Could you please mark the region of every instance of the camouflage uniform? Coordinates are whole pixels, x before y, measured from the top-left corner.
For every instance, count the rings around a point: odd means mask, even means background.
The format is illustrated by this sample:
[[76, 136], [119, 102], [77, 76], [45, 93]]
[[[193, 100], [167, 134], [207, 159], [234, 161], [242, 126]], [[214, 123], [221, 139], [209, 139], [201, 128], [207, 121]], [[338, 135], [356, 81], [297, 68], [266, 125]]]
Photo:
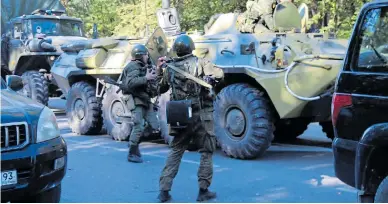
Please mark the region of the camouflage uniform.
[[[208, 91], [195, 82], [168, 68], [164, 72], [161, 81], [160, 88], [160, 92], [164, 93], [168, 91], [171, 86], [172, 90], [170, 100], [192, 100], [192, 122], [187, 128], [174, 132], [176, 136], [174, 138], [171, 145], [172, 150], [169, 154], [160, 178], [160, 191], [170, 191], [174, 179], [177, 174], [182, 157], [189, 144], [191, 139], [194, 139], [199, 148], [201, 155], [200, 164], [198, 172], [198, 180], [200, 189], [207, 189], [210, 185], [212, 181], [213, 169], [212, 155], [216, 147], [216, 140], [214, 135], [209, 134], [203, 121], [207, 114], [212, 114], [212, 99], [206, 97]], [[212, 75], [218, 78], [224, 77], [222, 70], [215, 67], [208, 61], [204, 59], [199, 59], [193, 55], [184, 60], [173, 63], [175, 66], [197, 77], [201, 78], [205, 75]]]
[[239, 16], [238, 21], [238, 25], [240, 32], [249, 33], [261, 33], [270, 31], [274, 31], [274, 24], [273, 15], [274, 5], [276, 5], [276, 0], [248, 0], [246, 5], [247, 9], [244, 13]]
[[[127, 95], [131, 94], [134, 99], [134, 103], [135, 107], [132, 111], [134, 125], [129, 139], [129, 146], [138, 146], [140, 139], [144, 135], [146, 127], [148, 127], [155, 124], [157, 113], [154, 109], [154, 107], [151, 102], [151, 98], [155, 97], [156, 91], [155, 84], [152, 84], [152, 81], [147, 81], [145, 76], [147, 71], [147, 67], [150, 66], [145, 64], [139, 60], [132, 60], [123, 70], [123, 76], [122, 84], [123, 94]], [[137, 147], [136, 153], [140, 158], [140, 153]], [[152, 127], [149, 129], [154, 129], [158, 127]]]

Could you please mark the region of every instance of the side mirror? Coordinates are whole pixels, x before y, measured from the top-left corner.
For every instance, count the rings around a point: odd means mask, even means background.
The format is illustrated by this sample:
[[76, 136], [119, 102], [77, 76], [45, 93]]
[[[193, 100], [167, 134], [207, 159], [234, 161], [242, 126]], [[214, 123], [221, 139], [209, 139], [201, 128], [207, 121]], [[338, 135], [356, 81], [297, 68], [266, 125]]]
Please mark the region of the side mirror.
[[15, 75], [7, 75], [6, 77], [6, 81], [7, 85], [11, 90], [15, 91], [15, 92], [20, 90], [23, 89], [24, 86], [22, 77]]

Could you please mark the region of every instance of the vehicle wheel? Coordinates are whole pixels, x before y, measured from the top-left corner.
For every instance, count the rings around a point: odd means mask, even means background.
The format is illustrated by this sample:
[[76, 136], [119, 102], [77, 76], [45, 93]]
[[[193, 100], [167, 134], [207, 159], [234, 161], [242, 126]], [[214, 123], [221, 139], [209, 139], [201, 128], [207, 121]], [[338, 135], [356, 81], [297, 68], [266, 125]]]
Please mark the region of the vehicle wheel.
[[108, 134], [115, 140], [120, 141], [124, 141], [128, 140], [132, 129], [132, 125], [124, 123], [118, 122], [118, 115], [127, 114], [131, 114], [128, 108], [125, 104], [121, 99], [122, 94], [121, 92], [117, 93], [118, 87], [116, 86], [110, 86], [106, 91], [103, 97], [102, 104], [102, 110], [103, 122]]
[[221, 148], [225, 154], [231, 157], [241, 159], [252, 159], [262, 156], [269, 147], [274, 137], [273, 134], [274, 128], [272, 108], [270, 105], [269, 101], [264, 95], [264, 93], [246, 84], [233, 84], [221, 90], [221, 91], [217, 96], [214, 106], [214, 124], [215, 134], [221, 146]]
[[96, 97], [95, 92], [95, 87], [85, 82], [78, 82], [73, 84], [68, 94], [66, 104], [66, 111], [69, 123], [69, 125], [74, 133], [85, 135], [99, 134], [102, 128], [103, 123], [101, 111], [101, 101]]
[[42, 104], [47, 106], [48, 105], [49, 95], [48, 83], [46, 79], [43, 74], [37, 71], [28, 71], [23, 74], [22, 75], [24, 85], [23, 89], [19, 91], [19, 93], [36, 101]]
[[374, 200], [375, 203], [388, 203], [388, 175], [380, 184], [376, 192]]
[[274, 133], [275, 137], [274, 141], [285, 142], [292, 141], [296, 139], [296, 138], [304, 133], [311, 121], [311, 119], [307, 118], [295, 118], [297, 119], [288, 120], [284, 120], [278, 121], [275, 125], [276, 129]]
[[334, 138], [334, 131], [333, 126], [331, 121], [327, 121], [325, 122], [321, 122], [319, 123], [322, 128], [322, 130], [326, 135], [329, 139], [333, 140]]
[[32, 203], [58, 203], [60, 202], [61, 194], [61, 184], [59, 184], [59, 185], [49, 190], [33, 196], [27, 198], [23, 198], [24, 203], [25, 202]]

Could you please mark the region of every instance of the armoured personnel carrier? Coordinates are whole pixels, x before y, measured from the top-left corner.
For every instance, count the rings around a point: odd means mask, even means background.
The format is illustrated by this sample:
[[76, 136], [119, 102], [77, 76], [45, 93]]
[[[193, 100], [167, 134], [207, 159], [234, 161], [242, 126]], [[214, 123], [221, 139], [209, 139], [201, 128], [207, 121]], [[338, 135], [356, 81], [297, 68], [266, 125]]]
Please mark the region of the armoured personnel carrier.
[[[224, 153], [234, 158], [243, 159], [251, 159], [262, 156], [274, 140], [291, 140], [296, 138], [304, 132], [310, 123], [318, 122], [329, 138], [333, 139], [333, 130], [331, 122], [331, 109], [332, 89], [343, 60], [347, 46], [347, 40], [330, 38], [328, 34], [312, 33], [306, 33], [306, 24], [308, 17], [308, 7], [304, 4], [298, 8], [290, 2], [284, 2], [277, 5], [274, 11], [274, 24], [276, 31], [256, 34], [239, 32], [236, 24], [239, 13], [218, 14], [213, 22], [209, 22], [208, 26], [204, 35], [192, 35], [196, 49], [194, 53], [198, 56], [207, 58], [225, 71], [225, 78], [220, 86], [215, 87], [217, 97], [214, 106], [214, 116], [207, 121], [214, 124], [213, 134], [215, 134]], [[168, 9], [164, 7], [163, 12], [168, 13]], [[175, 37], [170, 35], [170, 43]]]
[[[116, 37], [93, 39], [66, 44], [61, 47], [64, 52], [56, 61], [52, 68], [52, 73], [60, 88], [66, 96], [66, 111], [70, 126], [73, 132], [86, 135], [99, 134], [104, 124], [104, 126], [108, 133], [114, 140], [127, 140], [132, 128], [130, 122], [132, 106], [132, 97], [124, 98], [121, 91], [118, 86], [107, 83], [104, 79], [108, 77], [119, 83], [121, 82], [121, 74], [123, 69], [131, 59], [131, 51], [134, 44], [144, 44], [148, 47], [152, 62], [156, 63], [157, 59], [161, 56], [167, 55], [166, 49], [167, 41], [161, 29], [156, 29], [150, 37], [140, 38]], [[160, 135], [160, 127], [159, 120], [154, 121], [150, 121], [152, 129], [151, 134]], [[157, 98], [153, 98], [153, 102], [157, 105]], [[158, 109], [156, 108], [154, 114], [158, 115]]]

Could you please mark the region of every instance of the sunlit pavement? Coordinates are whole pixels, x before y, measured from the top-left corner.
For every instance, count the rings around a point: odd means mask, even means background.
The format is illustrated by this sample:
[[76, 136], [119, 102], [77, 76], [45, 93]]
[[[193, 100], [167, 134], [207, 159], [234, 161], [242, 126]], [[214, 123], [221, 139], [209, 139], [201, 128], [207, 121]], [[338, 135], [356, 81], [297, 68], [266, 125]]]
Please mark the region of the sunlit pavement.
[[[218, 198], [210, 202], [356, 202], [356, 190], [339, 181], [334, 175], [333, 162], [333, 156], [330, 146], [330, 140], [326, 139], [320, 128], [317, 124], [311, 124], [308, 130], [294, 144], [274, 144], [262, 158], [248, 161], [238, 160], [224, 156], [222, 152], [218, 150], [214, 156], [214, 175], [211, 189], [217, 192]], [[58, 120], [62, 135], [67, 142], [69, 154], [67, 174], [63, 181], [61, 202], [157, 202], [159, 176], [164, 165], [169, 149], [166, 145], [160, 143], [146, 142], [142, 143], [141, 147], [144, 163], [139, 164], [129, 163], [126, 158], [128, 149], [127, 142], [115, 142], [108, 135], [90, 136], [79, 136], [72, 133], [68, 126], [66, 117], [62, 114], [57, 114]], [[198, 191], [197, 176], [200, 155], [195, 152], [186, 152], [180, 166], [180, 171], [175, 179], [171, 193], [173, 198], [172, 202], [195, 202]]]

